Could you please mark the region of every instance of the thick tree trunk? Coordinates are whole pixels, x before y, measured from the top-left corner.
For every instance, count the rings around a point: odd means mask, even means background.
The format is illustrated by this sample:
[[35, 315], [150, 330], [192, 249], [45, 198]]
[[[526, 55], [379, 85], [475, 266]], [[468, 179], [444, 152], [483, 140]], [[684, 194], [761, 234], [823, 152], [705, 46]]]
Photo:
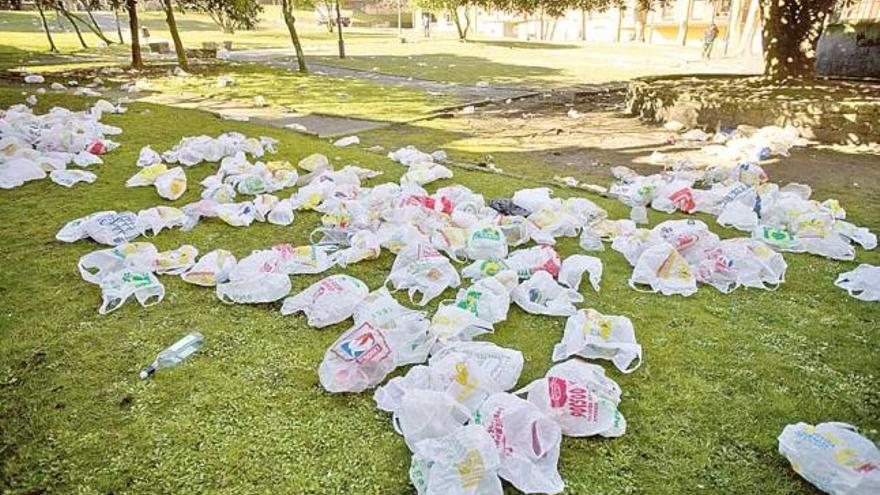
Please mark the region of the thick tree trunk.
[[120, 44], [124, 44], [124, 40], [121, 28], [118, 9], [114, 8], [114, 12], [116, 24], [116, 28], [119, 41]]
[[340, 7], [340, 1], [336, 0], [335, 3], [337, 26], [338, 43], [339, 51], [339, 59], [345, 59], [345, 47], [343, 35], [343, 29], [341, 12]]
[[35, 2], [41, 18], [42, 24], [50, 45], [50, 51], [55, 53], [59, 52], [59, 51], [53, 40], [40, 0]]
[[126, 6], [129, 18], [129, 24], [131, 35], [132, 68], [137, 69], [143, 69], [144, 66], [142, 56], [140, 49], [139, 34], [139, 28], [137, 14], [137, 0], [126, 0]]
[[58, 5], [58, 10], [55, 12], [60, 12], [70, 23], [73, 27], [81, 45], [84, 48], [89, 48], [85, 41], [80, 30], [75, 21], [66, 10], [63, 9], [63, 5], [59, 2]]
[[175, 18], [174, 13], [172, 0], [163, 0], [163, 9], [165, 10], [166, 18], [166, 22], [170, 30], [175, 48], [178, 64], [182, 68], [187, 68], [188, 64], [186, 52], [180, 37]]
[[307, 73], [308, 71], [303, 50], [295, 27], [295, 18], [292, 12], [291, 0], [282, 0], [282, 6], [283, 16], [291, 38], [292, 43], [294, 47], [298, 64], [298, 70], [302, 73]]
[[824, 28], [825, 22], [833, 7], [835, 0], [762, 0], [763, 24], [763, 45], [765, 60], [765, 75], [777, 81], [793, 79], [811, 79], [815, 77], [815, 56], [817, 43]]

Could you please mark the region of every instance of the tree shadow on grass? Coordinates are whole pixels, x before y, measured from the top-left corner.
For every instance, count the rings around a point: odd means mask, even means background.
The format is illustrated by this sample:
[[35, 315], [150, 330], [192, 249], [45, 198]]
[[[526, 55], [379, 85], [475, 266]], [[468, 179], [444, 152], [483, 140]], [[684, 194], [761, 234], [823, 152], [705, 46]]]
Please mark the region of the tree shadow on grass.
[[471, 44], [482, 45], [492, 47], [512, 48], [521, 49], [574, 49], [581, 48], [581, 46], [576, 44], [556, 43], [552, 43], [536, 41], [495, 40], [475, 40], [467, 42]]
[[370, 71], [375, 70], [382, 73], [439, 82], [454, 81], [463, 84], [474, 84], [480, 81], [516, 86], [528, 81], [551, 81], [560, 79], [565, 73], [562, 69], [500, 63], [484, 57], [474, 56], [467, 56], [451, 53], [438, 53], [413, 56], [351, 56], [344, 60], [329, 56], [312, 58], [318, 63]]

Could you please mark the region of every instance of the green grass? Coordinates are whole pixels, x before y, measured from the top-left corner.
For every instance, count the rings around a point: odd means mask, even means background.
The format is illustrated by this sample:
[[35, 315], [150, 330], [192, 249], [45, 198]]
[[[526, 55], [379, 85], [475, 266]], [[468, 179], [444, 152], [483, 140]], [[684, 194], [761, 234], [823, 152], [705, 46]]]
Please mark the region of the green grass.
[[[700, 54], [693, 48], [645, 45], [530, 42], [478, 38], [467, 43], [460, 43], [449, 33], [439, 33], [427, 40], [415, 30], [404, 30], [408, 43], [400, 44], [395, 28], [352, 28], [345, 31], [348, 59], [340, 60], [337, 56], [336, 35], [315, 24], [313, 12], [297, 12], [297, 25], [306, 55], [314, 62], [417, 78], [464, 84], [481, 82], [536, 87], [619, 81], [641, 76], [688, 71], [682, 60], [697, 60]], [[208, 16], [196, 13], [178, 14], [177, 19], [184, 45], [199, 48], [204, 41], [232, 40], [235, 49], [291, 48], [290, 39], [278, 7], [267, 6], [257, 29], [230, 34], [222, 33]], [[0, 30], [4, 31], [3, 43], [26, 51], [45, 52], [48, 46], [35, 13], [2, 12], [0, 16]], [[142, 25], [149, 29], [152, 39], [171, 40], [162, 12], [142, 12], [139, 17]], [[63, 54], [82, 53], [73, 31], [55, 34], [56, 41]], [[125, 48], [115, 45], [108, 49], [90, 49], [84, 53], [110, 60], [125, 53]], [[87, 32], [86, 40], [93, 48], [98, 38]], [[6, 58], [0, 49], [0, 65]], [[113, 40], [116, 35], [114, 31], [106, 34]], [[55, 24], [51, 13], [50, 24]]]
[[[220, 64], [201, 68], [191, 77], [184, 78], [169, 76], [150, 79], [155, 90], [166, 95], [184, 94], [233, 101], [251, 105], [255, 96], [263, 95], [271, 106], [292, 109], [300, 113], [319, 113], [400, 122], [429, 114], [442, 108], [458, 103], [457, 99], [446, 96], [435, 96], [420, 90], [397, 87], [390, 87], [366, 80], [351, 78], [339, 78], [317, 74], [302, 75], [294, 71], [253, 64]], [[219, 75], [228, 75], [235, 78], [237, 85], [221, 88], [217, 87], [216, 82]]]
[[[163, 203], [152, 188], [125, 189], [141, 145], [166, 150], [184, 136], [237, 131], [280, 138], [279, 157], [294, 161], [315, 151], [385, 172], [380, 181], [397, 179], [403, 169], [380, 156], [357, 149], [334, 149], [326, 142], [270, 128], [220, 120], [206, 113], [133, 103], [126, 115], [108, 116], [105, 122], [123, 127], [122, 146], [97, 167], [98, 182], [67, 190], [44, 180], [0, 193], [0, 301], [0, 430], [4, 493], [412, 493], [407, 477], [409, 452], [386, 415], [375, 408], [370, 394], [330, 395], [320, 388], [315, 372], [325, 350], [349, 324], [314, 330], [300, 317], [280, 317], [279, 305], [225, 306], [209, 290], [189, 285], [174, 277], [162, 277], [168, 295], [161, 304], [145, 309], [132, 302], [110, 316], [98, 316], [99, 289], [79, 279], [76, 259], [100, 246], [87, 242], [60, 244], [53, 236], [67, 220], [103, 209], [136, 210]], [[786, 423], [845, 421], [859, 426], [878, 439], [880, 395], [877, 388], [880, 315], [876, 304], [857, 302], [831, 285], [837, 274], [858, 264], [790, 254], [787, 282], [775, 292], [741, 290], [727, 296], [705, 286], [690, 299], [637, 293], [625, 285], [631, 269], [620, 254], [608, 249], [598, 254], [606, 266], [600, 294], [584, 287], [585, 307], [632, 317], [646, 361], [634, 374], [622, 375], [603, 363], [625, 391], [621, 408], [630, 425], [626, 435], [616, 440], [564, 438], [560, 467], [569, 493], [633, 494], [746, 493], [781, 495], [817, 493], [791, 470], [776, 450], [776, 437]], [[162, 251], [190, 242], [204, 253], [217, 248], [230, 249], [239, 257], [281, 241], [304, 245], [319, 216], [299, 212], [292, 228], [260, 224], [240, 230], [209, 219], [188, 233], [167, 230], [152, 240]], [[524, 351], [526, 362], [519, 386], [543, 375], [550, 365], [551, 348], [561, 337], [565, 319], [529, 315], [515, 307], [489, 340]], [[167, 345], [195, 327], [207, 335], [206, 349], [180, 366], [142, 383], [136, 373]], [[534, 183], [457, 169], [455, 181], [491, 197], [504, 196]], [[394, 260], [385, 252], [378, 260], [360, 263], [345, 271], [378, 288]], [[841, 198], [852, 219], [880, 230], [875, 203]], [[198, 198], [200, 180], [215, 168], [204, 164], [188, 170], [190, 189], [176, 206]], [[39, 112], [55, 104], [84, 109], [88, 99], [48, 94], [40, 97]], [[0, 107], [22, 101], [19, 85], [0, 88]], [[618, 218], [628, 212], [616, 202], [590, 197]], [[319, 279], [318, 275], [292, 277], [295, 292]], [[570, 238], [557, 246], [564, 257], [580, 250]], [[858, 262], [879, 263], [880, 255], [858, 251]], [[725, 237], [737, 235], [700, 216]], [[651, 212], [653, 223], [672, 217]]]

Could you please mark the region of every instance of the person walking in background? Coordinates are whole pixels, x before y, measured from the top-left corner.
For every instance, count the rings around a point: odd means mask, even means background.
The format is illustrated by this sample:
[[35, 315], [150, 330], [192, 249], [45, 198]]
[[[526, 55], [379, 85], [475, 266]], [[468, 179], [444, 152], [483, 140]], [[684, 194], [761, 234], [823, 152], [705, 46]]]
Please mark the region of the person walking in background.
[[427, 37], [425, 38], [430, 37], [431, 15], [431, 14], [426, 12], [422, 14], [423, 27], [424, 31], [424, 36]]
[[708, 28], [704, 31], [703, 40], [704, 45], [702, 57], [705, 59], [710, 59], [712, 49], [714, 45], [714, 42], [717, 37], [719, 31], [717, 26], [714, 21], [713, 21]]

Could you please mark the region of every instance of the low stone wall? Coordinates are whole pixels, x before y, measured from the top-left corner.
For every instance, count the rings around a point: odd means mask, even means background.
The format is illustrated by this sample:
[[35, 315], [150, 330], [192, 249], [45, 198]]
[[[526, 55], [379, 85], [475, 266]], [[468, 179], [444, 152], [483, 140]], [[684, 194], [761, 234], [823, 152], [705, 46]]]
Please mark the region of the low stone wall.
[[817, 72], [822, 75], [835, 76], [880, 78], [880, 22], [855, 24], [834, 24], [827, 27], [819, 41], [817, 49]]
[[660, 122], [677, 120], [689, 127], [705, 127], [713, 130], [718, 127], [734, 127], [741, 124], [756, 126], [775, 125], [794, 125], [801, 128], [807, 138], [826, 143], [864, 144], [880, 142], [880, 84], [845, 82], [820, 82], [807, 86], [768, 86], [761, 78], [746, 78], [739, 76], [707, 76], [696, 77], [646, 78], [632, 81], [629, 86], [626, 101], [627, 111], [644, 119]]

